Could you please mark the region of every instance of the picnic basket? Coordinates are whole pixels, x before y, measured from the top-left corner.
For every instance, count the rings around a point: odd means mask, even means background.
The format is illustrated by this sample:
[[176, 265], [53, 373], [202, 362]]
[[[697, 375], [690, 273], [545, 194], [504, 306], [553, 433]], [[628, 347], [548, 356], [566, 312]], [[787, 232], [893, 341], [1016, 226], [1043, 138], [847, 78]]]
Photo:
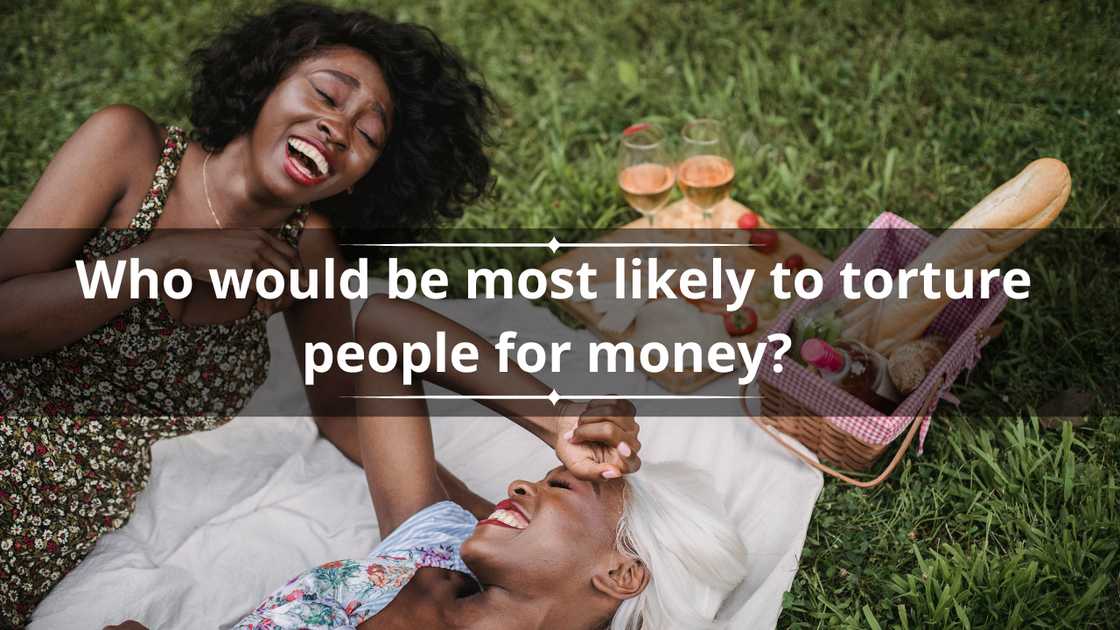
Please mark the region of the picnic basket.
[[[1001, 325], [993, 325], [1008, 301], [997, 278], [990, 286], [990, 297], [951, 301], [932, 323], [926, 333], [940, 335], [950, 341], [950, 347], [923, 382], [887, 417], [847, 392], [827, 382], [786, 355], [781, 358], [781, 373], [774, 373], [775, 344], [768, 344], [760, 368], [761, 415], [753, 418], [768, 433], [798, 458], [824, 473], [860, 487], [872, 487], [887, 479], [896, 467], [917, 434], [920, 452], [933, 412], [941, 399], [955, 400], [948, 392], [960, 373], [977, 365], [983, 347], [1001, 331]], [[880, 267], [893, 272], [904, 267], [934, 241], [934, 236], [888, 211], [880, 215], [841, 255], [824, 278], [824, 292], [813, 301], [798, 299], [777, 318], [768, 333], [790, 333], [794, 317], [803, 310], [839, 294], [842, 288], [840, 272], [848, 262], [862, 271]], [[891, 462], [872, 480], [859, 480], [833, 467], [855, 471], [868, 471], [893, 442], [905, 433]], [[797, 440], [823, 460], [815, 461], [787, 442], [778, 432]]]

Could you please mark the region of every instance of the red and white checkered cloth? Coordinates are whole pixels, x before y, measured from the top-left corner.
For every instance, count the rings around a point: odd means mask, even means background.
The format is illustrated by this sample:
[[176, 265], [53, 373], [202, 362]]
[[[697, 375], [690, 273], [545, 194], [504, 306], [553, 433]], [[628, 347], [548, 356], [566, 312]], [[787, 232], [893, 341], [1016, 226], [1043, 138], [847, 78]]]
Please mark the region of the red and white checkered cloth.
[[[769, 344], [760, 369], [763, 379], [839, 429], [867, 443], [886, 444], [905, 431], [930, 395], [956, 402], [948, 391], [962, 370], [972, 368], [980, 358], [980, 350], [984, 342], [978, 334], [993, 323], [1008, 302], [1000, 281], [996, 278], [990, 286], [990, 299], [953, 300], [933, 321], [926, 333], [941, 335], [951, 342], [950, 348], [918, 389], [903, 401], [890, 417], [882, 415], [862, 401], [818, 376], [787, 356], [782, 359], [783, 372], [774, 374], [774, 348]], [[840, 272], [848, 262], [864, 272], [872, 268], [884, 268], [893, 272], [905, 267], [935, 240], [934, 236], [892, 213], [884, 212], [843, 253], [824, 277], [825, 289], [820, 297], [811, 301], [797, 299], [776, 321], [768, 333], [790, 333], [794, 317], [803, 310], [841, 293], [842, 287]], [[930, 425], [931, 415], [922, 418], [919, 446], [920, 454]], [[941, 375], [945, 376], [942, 386], [934, 393]]]

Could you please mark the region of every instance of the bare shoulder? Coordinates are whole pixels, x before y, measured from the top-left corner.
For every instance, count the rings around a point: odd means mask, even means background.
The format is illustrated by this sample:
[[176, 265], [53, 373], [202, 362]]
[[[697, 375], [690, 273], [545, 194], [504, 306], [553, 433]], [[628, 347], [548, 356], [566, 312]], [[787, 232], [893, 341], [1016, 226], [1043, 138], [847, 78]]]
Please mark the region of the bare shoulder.
[[132, 106], [114, 105], [95, 112], [78, 128], [54, 155], [20, 210], [12, 220], [10, 227], [36, 228], [41, 227], [91, 229], [106, 224], [123, 204], [137, 202], [142, 191], [146, 188], [158, 160], [162, 141], [160, 129], [145, 113]]
[[102, 166], [100, 174], [114, 183], [118, 192], [117, 198], [122, 202], [134, 203], [140, 191], [147, 189], [159, 158], [166, 133], [147, 113], [131, 105], [116, 104], [102, 108], [89, 117], [74, 135], [71, 141], [80, 143], [81, 150]]
[[113, 150], [118, 156], [126, 158], [137, 157], [157, 158], [164, 138], [164, 132], [160, 127], [148, 114], [136, 107], [124, 104], [114, 104], [101, 109], [91, 115], [74, 136], [81, 135], [84, 142], [94, 144], [97, 151]]

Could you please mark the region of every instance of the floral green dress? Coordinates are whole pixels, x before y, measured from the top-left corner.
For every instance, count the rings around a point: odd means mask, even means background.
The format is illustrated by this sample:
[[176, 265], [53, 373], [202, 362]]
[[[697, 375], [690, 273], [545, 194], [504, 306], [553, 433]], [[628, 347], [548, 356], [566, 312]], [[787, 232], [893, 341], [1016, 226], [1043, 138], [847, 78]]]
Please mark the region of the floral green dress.
[[[265, 316], [254, 307], [246, 317], [224, 324], [189, 326], [172, 319], [162, 300], [142, 300], [79, 340], [43, 355], [0, 363], [0, 627], [23, 626], [46, 593], [91, 550], [99, 536], [126, 523], [150, 474], [151, 446], [156, 440], [216, 428], [238, 413], [267, 376], [269, 357]], [[127, 229], [102, 228], [83, 246], [82, 257], [89, 263], [136, 245], [149, 236], [161, 214], [188, 143], [182, 130], [171, 126], [150, 191]], [[306, 209], [299, 209], [282, 228], [281, 235], [295, 247], [306, 219]]]

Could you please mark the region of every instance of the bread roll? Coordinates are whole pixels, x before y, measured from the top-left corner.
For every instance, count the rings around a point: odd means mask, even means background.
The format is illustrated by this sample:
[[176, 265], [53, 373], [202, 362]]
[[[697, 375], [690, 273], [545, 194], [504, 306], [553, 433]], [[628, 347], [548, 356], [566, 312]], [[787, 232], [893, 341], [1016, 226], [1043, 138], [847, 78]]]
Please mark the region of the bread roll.
[[[1055, 219], [1064, 206], [1070, 194], [1071, 177], [1065, 164], [1051, 157], [1033, 161], [1015, 177], [997, 188], [957, 221], [907, 267], [919, 270], [928, 263], [943, 272], [953, 268], [958, 275], [968, 268], [976, 271], [994, 268], [1010, 253]], [[949, 301], [944, 292], [944, 272], [933, 286], [941, 293], [941, 299], [929, 300], [924, 297], [919, 278], [910, 283], [908, 299], [864, 300], [847, 304], [841, 312], [845, 327], [844, 336], [858, 340], [886, 356], [901, 344], [918, 339]]]
[[943, 338], [935, 336], [920, 339], [901, 345], [891, 353], [888, 363], [888, 372], [891, 380], [898, 391], [903, 394], [909, 394], [916, 390], [925, 379], [929, 372], [942, 358], [948, 347], [948, 343]]

